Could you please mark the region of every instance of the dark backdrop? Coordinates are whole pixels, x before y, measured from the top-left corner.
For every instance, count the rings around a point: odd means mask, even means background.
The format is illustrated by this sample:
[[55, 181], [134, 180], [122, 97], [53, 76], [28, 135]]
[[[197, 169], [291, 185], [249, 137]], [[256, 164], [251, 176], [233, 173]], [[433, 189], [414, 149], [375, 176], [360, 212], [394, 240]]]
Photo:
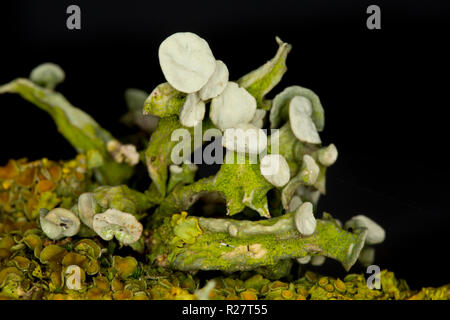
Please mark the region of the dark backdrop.
[[[447, 179], [444, 174], [448, 172], [447, 117], [445, 112], [448, 107], [449, 8], [445, 1], [356, 1], [185, 1], [177, 3], [173, 1], [16, 1], [1, 2], [0, 84], [19, 76], [27, 76], [32, 68], [41, 62], [50, 61], [60, 64], [66, 71], [66, 82], [59, 87], [72, 103], [94, 116], [100, 124], [118, 136], [128, 132], [117, 120], [125, 111], [123, 92], [127, 87], [135, 87], [150, 91], [164, 79], [158, 65], [157, 48], [164, 38], [177, 31], [193, 31], [208, 41], [216, 57], [228, 64], [231, 79], [235, 79], [270, 59], [276, 51], [275, 35], [292, 44], [293, 48], [287, 62], [289, 71], [275, 92], [280, 92], [284, 86], [298, 84], [312, 89], [321, 97], [326, 113], [326, 127], [322, 136], [325, 143], [335, 143], [340, 153], [338, 161], [328, 172], [328, 195], [322, 198], [319, 209], [328, 211], [343, 221], [356, 214], [365, 214], [379, 222], [388, 231], [385, 243], [377, 247], [376, 262], [382, 268], [392, 269], [399, 277], [406, 278], [412, 287], [435, 286], [450, 282], [447, 265], [449, 220]], [[5, 164], [8, 158], [70, 158], [75, 154], [71, 147], [57, 132], [49, 116], [16, 96], [0, 96], [0, 165]], [[82, 28], [79, 32], [66, 30], [66, 7], [71, 4], [79, 4], [82, 12]], [[366, 29], [366, 9], [371, 3], [381, 6], [382, 30]], [[343, 269], [331, 260], [320, 271], [342, 276]]]

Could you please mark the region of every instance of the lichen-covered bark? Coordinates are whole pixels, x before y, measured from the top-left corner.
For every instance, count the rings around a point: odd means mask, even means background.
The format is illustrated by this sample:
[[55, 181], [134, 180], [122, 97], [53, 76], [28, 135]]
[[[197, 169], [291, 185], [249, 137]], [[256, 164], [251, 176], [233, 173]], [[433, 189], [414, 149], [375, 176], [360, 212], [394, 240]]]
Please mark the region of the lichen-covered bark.
[[[236, 273], [214, 277], [206, 295], [202, 295], [200, 279], [191, 273], [153, 267], [131, 256], [121, 255], [114, 247], [98, 241], [89, 239], [76, 240], [66, 239], [51, 243], [42, 235], [34, 222], [0, 221], [0, 300], [85, 300], [128, 300], [193, 299], [232, 300], [278, 299], [285, 300], [326, 300], [330, 299], [347, 300], [450, 300], [450, 285], [434, 288], [429, 287], [412, 291], [404, 280], [396, 278], [392, 272], [383, 269], [380, 274], [381, 288], [373, 290], [368, 288], [364, 274], [349, 274], [339, 279], [318, 274], [301, 268], [299, 275], [290, 280], [273, 280], [290, 267], [289, 260], [284, 260], [274, 268], [259, 268], [257, 272]], [[66, 272], [70, 266], [80, 271], [80, 290], [69, 289], [66, 284], [69, 278]]]
[[362, 230], [354, 234], [341, 229], [330, 219], [318, 220], [316, 230], [313, 235], [306, 237], [297, 232], [292, 212], [279, 217], [260, 221], [236, 221], [228, 219], [220, 219], [197, 217], [189, 217], [185, 214], [165, 218], [163, 223], [156, 232], [153, 238], [156, 244], [153, 248], [152, 258], [161, 264], [181, 271], [218, 270], [229, 272], [251, 270], [263, 267], [272, 267], [284, 260], [304, 257], [310, 255], [323, 255], [340, 261], [347, 271], [356, 261], [365, 241], [366, 231]]

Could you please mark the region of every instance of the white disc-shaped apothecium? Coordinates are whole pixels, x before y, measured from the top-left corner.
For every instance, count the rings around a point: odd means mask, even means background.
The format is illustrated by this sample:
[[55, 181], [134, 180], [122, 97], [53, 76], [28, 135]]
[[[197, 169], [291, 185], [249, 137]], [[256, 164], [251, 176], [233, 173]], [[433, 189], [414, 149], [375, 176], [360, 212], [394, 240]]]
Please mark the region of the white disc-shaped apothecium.
[[210, 116], [211, 120], [215, 126], [222, 130], [234, 127], [241, 123], [249, 123], [254, 117], [257, 105], [254, 97], [243, 88], [239, 87], [237, 83], [229, 81], [224, 91], [217, 97], [212, 99], [210, 111]]
[[288, 183], [290, 178], [290, 171], [289, 166], [286, 160], [282, 155], [276, 154], [270, 154], [265, 156], [261, 159], [260, 168], [261, 173], [267, 181], [268, 181], [273, 185], [277, 187], [282, 187]]
[[193, 33], [187, 32], [180, 32], [170, 36], [161, 43], [158, 54], [161, 68], [166, 79], [172, 87], [180, 91], [186, 93], [191, 93], [199, 91], [208, 81], [214, 72], [216, 65], [216, 61], [208, 44], [205, 40]]
[[385, 238], [385, 230], [379, 225], [375, 222], [369, 218], [363, 215], [359, 215], [353, 217], [344, 224], [346, 229], [350, 228], [354, 229], [361, 228], [366, 228], [368, 232], [366, 238], [365, 243], [370, 245], [382, 243]]
[[113, 209], [108, 209], [103, 213], [94, 215], [93, 229], [103, 240], [111, 240], [114, 236], [118, 239], [120, 243], [127, 245], [132, 244], [139, 240], [143, 230], [143, 226], [132, 214]]
[[294, 217], [295, 224], [298, 231], [303, 235], [308, 236], [313, 234], [316, 228], [317, 223], [313, 213], [313, 205], [309, 202], [304, 202], [296, 211]]
[[211, 77], [209, 79], [207, 83], [203, 86], [199, 92], [200, 98], [205, 101], [216, 97], [224, 91], [229, 79], [229, 73], [228, 69], [225, 64], [221, 61], [217, 59], [215, 70]]
[[197, 93], [192, 93], [187, 95], [185, 102], [181, 109], [180, 114], [180, 121], [183, 126], [189, 127], [193, 127], [200, 123], [203, 119], [205, 114], [205, 103], [201, 100]]
[[318, 178], [320, 172], [320, 168], [319, 167], [315, 161], [314, 158], [307, 154], [303, 155], [303, 160], [301, 168], [301, 172], [302, 178], [305, 184], [307, 185], [311, 185], [315, 184]]
[[334, 164], [337, 159], [338, 155], [338, 152], [336, 147], [334, 144], [330, 144], [329, 146], [319, 149], [317, 153], [319, 162], [323, 165], [327, 167], [332, 165], [333, 164]]
[[292, 131], [297, 138], [301, 141], [313, 144], [320, 144], [321, 140], [316, 127], [311, 117], [312, 111], [311, 102], [306, 98], [301, 96], [297, 96], [292, 98], [289, 105], [289, 119]]
[[48, 238], [53, 240], [57, 240], [61, 239], [65, 237], [69, 237], [73, 236], [77, 234], [80, 228], [80, 220], [74, 213], [69, 210], [62, 208], [56, 208], [52, 210], [45, 212], [41, 212], [40, 217], [40, 222], [41, 228]]
[[312, 111], [310, 115], [316, 127], [319, 132], [323, 130], [324, 126], [324, 111], [322, 105], [318, 96], [314, 92], [309, 89], [298, 86], [291, 86], [286, 88], [280, 93], [275, 96], [272, 102], [272, 106], [270, 110], [270, 120], [271, 128], [280, 128], [287, 119], [289, 103], [292, 99], [297, 96], [301, 96], [306, 98], [311, 102]]
[[251, 121], [252, 124], [259, 128], [262, 128], [264, 124], [264, 119], [266, 115], [267, 112], [264, 110], [260, 109], [256, 109], [255, 114], [252, 120]]
[[95, 214], [96, 202], [94, 198], [94, 194], [90, 192], [88, 192], [80, 195], [78, 199], [78, 214], [81, 221], [90, 228], [92, 229], [93, 227], [93, 218]]
[[243, 123], [238, 125], [234, 128], [225, 129], [224, 134], [222, 140], [222, 144], [226, 149], [237, 152], [242, 153], [254, 154], [258, 154], [265, 150], [267, 146], [267, 136], [263, 130], [249, 123]]

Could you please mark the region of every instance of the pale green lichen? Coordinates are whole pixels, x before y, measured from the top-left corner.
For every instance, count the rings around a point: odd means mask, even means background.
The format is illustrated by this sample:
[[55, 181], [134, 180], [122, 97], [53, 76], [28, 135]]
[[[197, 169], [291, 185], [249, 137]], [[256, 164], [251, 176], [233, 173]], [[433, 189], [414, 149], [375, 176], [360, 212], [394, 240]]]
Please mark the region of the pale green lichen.
[[302, 142], [297, 139], [294, 135], [291, 129], [289, 124], [287, 123], [278, 130], [273, 133], [276, 136], [268, 139], [269, 143], [269, 149], [271, 153], [274, 150], [278, 150], [277, 154], [278, 153], [284, 157], [288, 163], [290, 168], [291, 176], [295, 176], [298, 170], [299, 166], [299, 161], [302, 157], [305, 148]]
[[192, 184], [195, 180], [195, 175], [198, 169], [196, 165], [188, 162], [184, 162], [181, 166], [171, 165], [169, 169], [170, 175], [167, 187], [167, 192], [171, 192], [175, 188], [184, 185]]
[[162, 83], [156, 87], [148, 97], [144, 103], [143, 111], [144, 115], [149, 114], [160, 117], [166, 117], [175, 115], [178, 116], [181, 108], [186, 100], [186, 94], [179, 91], [174, 88], [168, 83]]
[[143, 107], [146, 100], [149, 95], [147, 92], [139, 89], [129, 88], [125, 91], [124, 95], [128, 111], [126, 114], [121, 117], [121, 121], [127, 125], [132, 126], [136, 125], [145, 132], [149, 133], [153, 132], [156, 128], [159, 120], [159, 117], [150, 114], [146, 115], [143, 114]]
[[[356, 261], [364, 243], [366, 232], [353, 234], [345, 231], [325, 220], [318, 220], [316, 232], [308, 237], [302, 237], [295, 227], [293, 212], [283, 216], [264, 221], [232, 223], [239, 230], [233, 237], [229, 231], [230, 225], [224, 224], [223, 219], [199, 218], [200, 227], [203, 231], [192, 244], [184, 243], [183, 250], [176, 250], [177, 254], [172, 255], [169, 262], [171, 266], [183, 271], [206, 270], [220, 270], [228, 272], [250, 270], [263, 266], [268, 267], [275, 265], [281, 260], [304, 257], [308, 255], [325, 255], [341, 262], [347, 271]], [[250, 232], [246, 230], [250, 227]]]
[[77, 207], [77, 213], [81, 221], [87, 226], [92, 229], [93, 218], [96, 213], [101, 211], [99, 207], [98, 209], [98, 205], [94, 198], [94, 194], [91, 192], [86, 192], [88, 193], [84, 193], [79, 197]]
[[[168, 169], [172, 162], [171, 157], [173, 148], [179, 144], [188, 143], [191, 150], [194, 150], [197, 146], [194, 140], [194, 131], [197, 128], [187, 128], [183, 127], [176, 116], [169, 116], [160, 119], [157, 129], [152, 135], [148, 146], [145, 152], [145, 159], [149, 175], [156, 187], [162, 197], [166, 195], [167, 191], [168, 173]], [[184, 128], [189, 135], [182, 142], [171, 136], [175, 130]], [[213, 127], [210, 121], [205, 120], [202, 123], [203, 130], [207, 130]], [[190, 155], [183, 155], [184, 159]]]
[[138, 241], [142, 234], [143, 228], [142, 224], [140, 224], [134, 215], [115, 209], [109, 209], [102, 213], [96, 214], [93, 219], [92, 228], [103, 240], [110, 240], [115, 237], [119, 242], [125, 245], [130, 245]]
[[321, 148], [316, 152], [316, 157], [320, 164], [321, 164], [327, 167], [332, 165], [333, 164], [334, 164], [337, 159], [338, 155], [338, 153], [337, 149], [334, 144], [330, 144], [329, 146]]
[[282, 77], [287, 70], [286, 63], [286, 59], [288, 54], [292, 48], [290, 44], [283, 42], [278, 38], [276, 38], [279, 47], [274, 58], [273, 58], [257, 69], [242, 77], [237, 81], [240, 86], [245, 88], [248, 92], [254, 96], [260, 109], [267, 110], [271, 109], [271, 102], [265, 99], [265, 95], [279, 83]]
[[314, 92], [309, 89], [298, 86], [292, 86], [285, 89], [279, 94], [274, 98], [272, 108], [270, 112], [270, 116], [271, 128], [277, 128], [281, 126], [288, 118], [289, 108], [289, 104], [292, 98], [299, 96], [307, 98], [311, 103], [312, 109], [312, 113], [311, 117], [318, 131], [323, 131], [325, 122], [324, 117], [324, 111], [321, 103], [319, 98]]
[[227, 215], [233, 215], [243, 211], [245, 207], [251, 208], [259, 213], [262, 217], [270, 217], [266, 193], [274, 187], [261, 175], [259, 165], [249, 163], [249, 159], [245, 158], [245, 163], [241, 164], [237, 163], [223, 163], [218, 173], [214, 176], [199, 180], [189, 185], [174, 190], [161, 204], [157, 211], [163, 214], [172, 214], [180, 211], [189, 209], [195, 202], [199, 198], [206, 193], [216, 192], [222, 195], [226, 201], [227, 211]]
[[119, 186], [102, 186], [93, 190], [93, 197], [100, 209], [95, 209], [100, 211], [108, 209], [115, 209], [133, 214], [134, 215], [139, 216], [152, 206], [151, 201], [142, 193], [132, 189], [125, 185], [121, 185]]
[[283, 206], [286, 210], [289, 208], [289, 204], [296, 191], [302, 186], [308, 186], [315, 185], [317, 181], [320, 174], [320, 169], [312, 157], [308, 155], [304, 155], [301, 167], [299, 171], [296, 176], [291, 179], [288, 183], [282, 190], [282, 202]]
[[57, 208], [50, 211], [45, 209], [41, 209], [40, 216], [40, 224], [43, 231], [49, 238], [53, 240], [57, 240], [61, 239], [65, 237], [69, 237], [73, 236], [77, 234], [80, 228], [80, 221], [77, 216], [70, 211], [66, 209], [62, 208]]
[[171, 139], [173, 132], [177, 129], [183, 128], [176, 116], [171, 116], [160, 119], [157, 129], [152, 135], [148, 146], [145, 152], [146, 164], [150, 177], [155, 184], [159, 192], [162, 196], [166, 196], [166, 185], [168, 177], [168, 167], [171, 162], [170, 156], [173, 148], [178, 142]]
[[60, 83], [64, 81], [65, 77], [65, 73], [63, 69], [59, 66], [55, 64], [51, 63], [45, 63], [36, 67], [31, 71], [30, 76], [30, 80], [39, 85], [48, 89], [52, 90]]
[[367, 229], [368, 233], [366, 243], [370, 245], [378, 244], [383, 242], [385, 238], [385, 231], [381, 226], [371, 219], [363, 215], [358, 215], [353, 217], [345, 223], [345, 228], [349, 229], [350, 228], [355, 230], [359, 228], [363, 228]]

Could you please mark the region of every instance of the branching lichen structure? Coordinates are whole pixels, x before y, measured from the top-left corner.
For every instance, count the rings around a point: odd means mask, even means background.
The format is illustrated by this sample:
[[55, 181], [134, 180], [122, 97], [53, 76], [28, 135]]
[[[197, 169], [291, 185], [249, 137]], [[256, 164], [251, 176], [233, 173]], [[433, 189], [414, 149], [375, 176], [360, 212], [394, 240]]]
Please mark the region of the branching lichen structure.
[[[309, 89], [298, 86], [288, 87], [270, 99], [266, 97], [278, 84], [287, 70], [286, 58], [293, 47], [277, 38], [278, 50], [272, 59], [234, 82], [228, 79], [229, 73], [224, 62], [216, 60], [206, 41], [189, 32], [171, 35], [159, 47], [160, 64], [167, 81], [159, 85], [149, 94], [137, 89], [128, 89], [125, 94], [129, 112], [121, 119], [129, 125], [136, 125], [149, 138], [145, 148], [139, 152], [134, 145], [122, 143], [84, 111], [73, 106], [56, 88], [65, 77], [64, 71], [53, 63], [42, 64], [32, 71], [29, 78], [20, 78], [0, 86], [0, 94], [16, 94], [48, 113], [56, 123], [58, 130], [77, 151], [76, 159], [64, 161], [17, 159], [0, 166], [0, 299], [224, 299], [231, 300], [280, 299], [291, 300], [322, 299], [450, 299], [449, 285], [412, 291], [404, 280], [397, 280], [391, 272], [384, 270], [379, 274], [380, 286], [376, 288], [370, 286], [362, 274], [350, 273], [341, 280], [308, 271], [308, 264], [316, 266], [328, 259], [337, 260], [348, 272], [356, 262], [368, 266], [373, 264], [374, 247], [385, 239], [384, 229], [371, 219], [360, 215], [343, 224], [329, 213], [316, 213], [320, 195], [326, 192], [326, 170], [336, 161], [338, 154], [335, 144], [323, 145], [319, 135], [325, 124], [324, 109], [318, 96]], [[192, 157], [194, 150], [211, 149], [214, 144], [215, 163], [221, 166], [215, 174], [197, 179], [198, 163]], [[147, 169], [148, 188], [134, 190], [130, 182], [139, 173], [138, 166]], [[203, 271], [219, 271], [223, 275], [206, 280]], [[246, 129], [235, 136], [235, 129]]]

